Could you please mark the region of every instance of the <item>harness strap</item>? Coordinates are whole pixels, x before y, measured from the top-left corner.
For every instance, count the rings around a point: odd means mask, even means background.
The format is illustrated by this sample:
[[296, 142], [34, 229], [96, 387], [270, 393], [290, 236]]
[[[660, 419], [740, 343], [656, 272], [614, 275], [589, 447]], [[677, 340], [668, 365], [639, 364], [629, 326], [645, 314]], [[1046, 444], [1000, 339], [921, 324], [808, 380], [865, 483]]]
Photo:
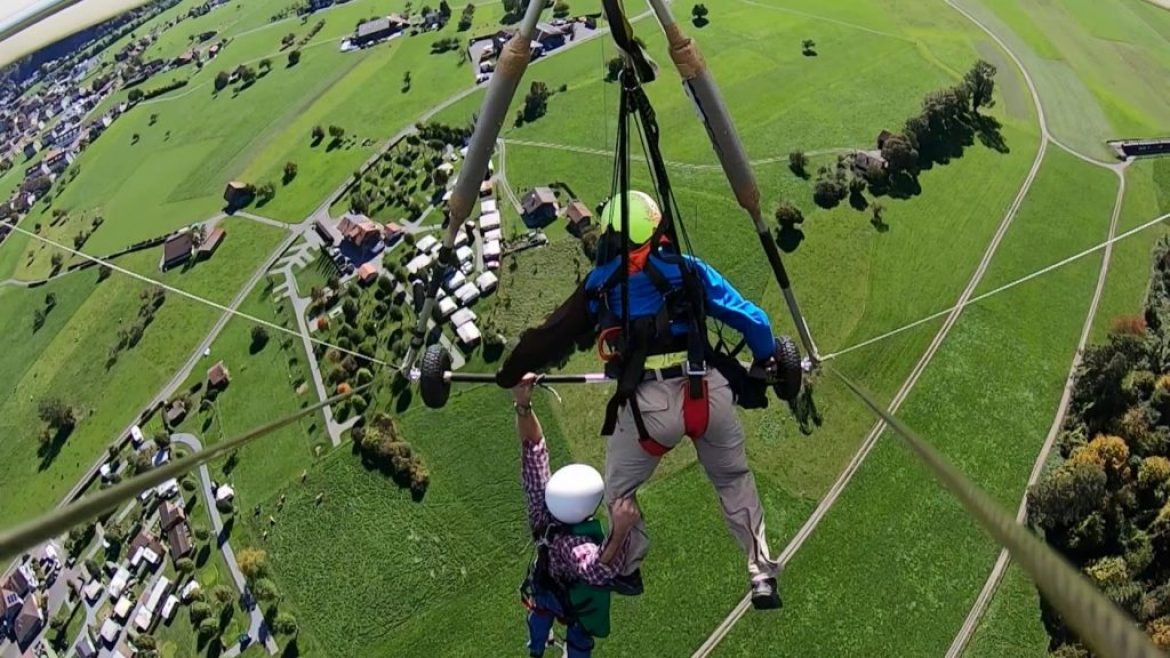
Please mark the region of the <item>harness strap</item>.
[[683, 413], [685, 434], [694, 441], [703, 438], [707, 432], [710, 416], [710, 408], [707, 382], [704, 378], [701, 382], [701, 394], [698, 398], [688, 394], [684, 395], [683, 404]]

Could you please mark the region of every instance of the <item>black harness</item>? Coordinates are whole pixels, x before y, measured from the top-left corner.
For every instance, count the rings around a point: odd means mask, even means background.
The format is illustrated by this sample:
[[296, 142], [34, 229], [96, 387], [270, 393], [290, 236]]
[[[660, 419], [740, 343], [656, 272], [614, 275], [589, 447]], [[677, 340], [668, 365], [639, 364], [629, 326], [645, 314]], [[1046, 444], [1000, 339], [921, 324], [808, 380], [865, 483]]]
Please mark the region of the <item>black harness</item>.
[[[612, 436], [621, 407], [629, 404], [640, 441], [650, 440], [637, 401], [637, 387], [646, 377], [645, 361], [650, 356], [685, 351], [688, 357], [679, 374], [688, 378], [687, 396], [693, 401], [706, 396], [705, 378], [709, 367], [716, 367], [730, 382], [741, 405], [750, 408], [766, 406], [766, 395], [761, 385], [758, 392], [747, 392], [748, 374], [735, 357], [744, 342], [728, 353], [721, 336], [717, 347], [712, 347], [707, 332], [706, 295], [695, 264], [682, 255], [681, 249], [691, 252], [689, 237], [679, 218], [678, 209], [659, 144], [660, 134], [654, 111], [641, 85], [654, 71], [628, 33], [615, 28], [615, 41], [629, 56], [619, 79], [621, 86], [616, 150], [611, 202], [619, 203], [621, 228], [617, 235], [609, 229], [599, 245], [598, 264], [620, 257], [620, 263], [608, 280], [590, 293], [605, 311], [599, 321], [599, 340], [608, 343], [613, 357], [606, 364], [606, 374], [617, 382], [616, 391], [607, 404], [602, 435]], [[629, 295], [630, 251], [628, 194], [630, 190], [630, 123], [636, 124], [662, 215], [649, 241], [649, 252], [640, 268], [665, 301], [655, 315], [631, 319]], [[655, 259], [679, 267], [682, 280], [676, 287], [654, 263]], [[620, 312], [614, 313], [608, 303], [609, 295], [617, 287], [621, 301]], [[625, 24], [620, 9], [609, 19], [615, 27]], [[671, 328], [679, 322], [687, 326], [684, 336], [675, 336]], [[617, 0], [605, 0], [606, 13], [612, 13]]]

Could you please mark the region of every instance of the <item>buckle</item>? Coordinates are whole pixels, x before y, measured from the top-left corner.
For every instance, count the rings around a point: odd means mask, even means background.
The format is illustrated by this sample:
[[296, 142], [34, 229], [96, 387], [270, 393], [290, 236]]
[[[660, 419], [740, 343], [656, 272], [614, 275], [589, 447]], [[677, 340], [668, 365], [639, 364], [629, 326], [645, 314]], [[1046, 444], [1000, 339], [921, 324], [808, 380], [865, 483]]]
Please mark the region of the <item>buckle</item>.
[[704, 377], [708, 372], [708, 371], [705, 361], [700, 361], [697, 365], [688, 360], [687, 360], [683, 367], [685, 375], [689, 377]]

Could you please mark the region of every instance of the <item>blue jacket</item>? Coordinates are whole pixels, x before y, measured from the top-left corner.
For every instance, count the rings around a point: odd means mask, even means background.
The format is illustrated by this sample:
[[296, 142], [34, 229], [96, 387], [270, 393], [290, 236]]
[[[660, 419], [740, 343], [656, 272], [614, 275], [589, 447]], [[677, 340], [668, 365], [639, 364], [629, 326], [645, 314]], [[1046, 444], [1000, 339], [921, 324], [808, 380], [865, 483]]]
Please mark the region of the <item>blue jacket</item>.
[[[506, 388], [515, 387], [526, 372], [535, 372], [567, 359], [577, 347], [584, 347], [596, 338], [598, 324], [606, 310], [617, 317], [621, 316], [621, 288], [616, 286], [606, 294], [605, 308], [596, 293], [620, 266], [621, 259], [614, 259], [593, 269], [574, 293], [539, 326], [527, 329], [520, 336], [519, 343], [507, 358], [496, 375], [497, 384]], [[705, 291], [707, 315], [724, 323], [742, 334], [755, 359], [766, 359], [773, 355], [775, 345], [770, 320], [764, 311], [746, 299], [716, 270], [697, 258], [687, 257], [694, 266]], [[629, 292], [632, 319], [655, 315], [665, 301], [646, 272], [639, 272], [629, 277]], [[672, 286], [681, 287], [682, 280], [681, 264], [656, 255], [649, 255], [650, 261]], [[686, 325], [677, 321], [672, 327], [672, 334], [681, 335], [686, 333]]]
[[[708, 315], [741, 333], [755, 358], [765, 359], [772, 355], [775, 348], [774, 337], [769, 318], [763, 310], [743, 297], [719, 272], [698, 258], [683, 256], [694, 266], [705, 291]], [[656, 315], [664, 303], [664, 299], [647, 274], [643, 271], [630, 276], [628, 285], [632, 319]], [[621, 265], [621, 259], [613, 259], [608, 263], [594, 268], [586, 278], [584, 286], [589, 293], [596, 293]], [[673, 288], [682, 286], [681, 264], [651, 254], [648, 258]], [[613, 315], [621, 317], [621, 287], [615, 286], [607, 293], [606, 306]], [[589, 313], [596, 322], [604, 311], [601, 301], [594, 296], [588, 302]], [[676, 321], [672, 326], [672, 333], [677, 336], [686, 334], [687, 328], [684, 323]]]

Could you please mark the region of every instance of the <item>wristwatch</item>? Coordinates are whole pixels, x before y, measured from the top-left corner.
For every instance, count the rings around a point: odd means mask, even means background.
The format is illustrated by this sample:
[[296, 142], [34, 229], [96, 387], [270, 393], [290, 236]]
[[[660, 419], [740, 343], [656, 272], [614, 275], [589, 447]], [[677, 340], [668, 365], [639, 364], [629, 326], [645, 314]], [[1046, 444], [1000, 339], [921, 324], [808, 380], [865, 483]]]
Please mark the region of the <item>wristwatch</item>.
[[518, 403], [514, 402], [513, 405], [515, 413], [520, 417], [526, 417], [532, 414], [532, 407], [531, 403], [529, 403], [522, 405]]

